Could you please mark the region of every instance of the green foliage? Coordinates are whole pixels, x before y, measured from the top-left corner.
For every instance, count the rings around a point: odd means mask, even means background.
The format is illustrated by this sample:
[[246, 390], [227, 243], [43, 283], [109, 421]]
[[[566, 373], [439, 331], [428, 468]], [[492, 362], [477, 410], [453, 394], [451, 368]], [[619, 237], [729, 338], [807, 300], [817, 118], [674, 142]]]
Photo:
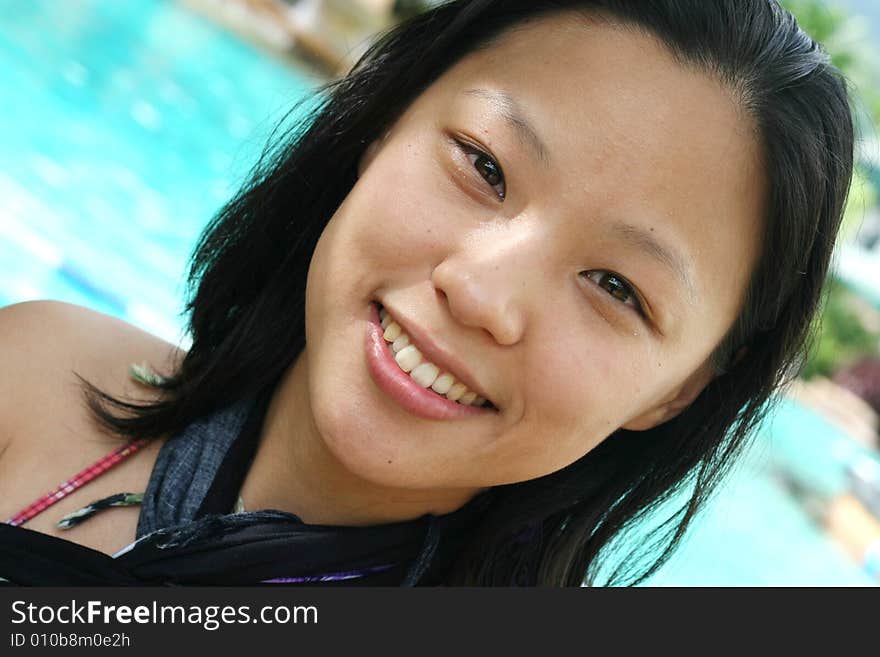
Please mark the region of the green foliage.
[[876, 205], [878, 198], [877, 190], [862, 167], [857, 165], [854, 170], [853, 177], [844, 211], [840, 236], [841, 242], [846, 242], [856, 235], [869, 210]]
[[863, 128], [873, 132], [873, 125], [880, 121], [880, 59], [866, 22], [863, 18], [855, 16], [825, 0], [781, 0], [781, 4], [793, 14], [804, 31], [821, 44], [831, 57], [833, 63], [848, 79], [858, 102], [862, 104], [868, 116], [860, 121]]
[[824, 309], [818, 322], [815, 338], [802, 374], [805, 379], [818, 375], [831, 377], [837, 369], [865, 355], [878, 353], [879, 335], [866, 327], [856, 310], [856, 297], [849, 289], [835, 279], [829, 279]]
[[800, 26], [815, 40], [825, 45], [829, 50], [835, 65], [844, 71], [850, 67], [854, 61], [853, 53], [849, 49], [846, 43], [841, 43], [841, 33], [845, 32], [850, 19], [849, 15], [838, 7], [830, 6], [823, 0], [782, 0], [781, 4], [794, 14]]
[[430, 0], [395, 0], [393, 7], [393, 13], [398, 20], [405, 20], [413, 16], [429, 9], [434, 5], [439, 4]]
[[[880, 117], [880, 60], [864, 20], [833, 4], [833, 0], [781, 0], [781, 4], [793, 13], [802, 29], [822, 45], [834, 64], [847, 77], [857, 109], [854, 118], [864, 137], [876, 136], [876, 125]], [[865, 326], [856, 310], [858, 297], [841, 283], [833, 279], [827, 284], [824, 308], [815, 328], [814, 341], [802, 374], [806, 378], [821, 375], [830, 377], [839, 368], [867, 354], [877, 353], [879, 337]], [[877, 191], [860, 166], [856, 166], [841, 230], [841, 241], [845, 242], [855, 234], [867, 212], [877, 201]]]

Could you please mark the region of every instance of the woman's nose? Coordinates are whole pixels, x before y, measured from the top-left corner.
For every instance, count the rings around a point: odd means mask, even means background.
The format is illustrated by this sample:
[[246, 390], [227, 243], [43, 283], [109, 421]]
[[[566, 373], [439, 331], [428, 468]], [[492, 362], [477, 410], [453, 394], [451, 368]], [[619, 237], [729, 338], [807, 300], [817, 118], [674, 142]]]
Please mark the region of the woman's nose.
[[450, 313], [461, 324], [486, 330], [499, 345], [512, 345], [521, 340], [525, 329], [529, 294], [534, 292], [536, 272], [529, 260], [529, 247], [521, 240], [497, 236], [471, 243], [467, 249], [452, 254], [433, 269], [431, 280], [434, 287], [446, 297]]

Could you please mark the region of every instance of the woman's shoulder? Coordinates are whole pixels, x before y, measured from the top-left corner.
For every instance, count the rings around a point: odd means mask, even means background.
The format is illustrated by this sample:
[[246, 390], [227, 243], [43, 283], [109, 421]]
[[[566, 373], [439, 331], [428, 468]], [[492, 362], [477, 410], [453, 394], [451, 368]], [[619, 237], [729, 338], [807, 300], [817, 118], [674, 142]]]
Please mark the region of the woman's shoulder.
[[[0, 517], [1, 522], [76, 473], [94, 463], [122, 443], [122, 439], [103, 428], [92, 415], [85, 398], [81, 377], [114, 397], [143, 401], [158, 398], [158, 391], [136, 383], [129, 375], [130, 364], [146, 362], [160, 373], [170, 372], [183, 352], [167, 342], [118, 319], [79, 306], [58, 302], [38, 301], [17, 304], [0, 309]], [[138, 508], [119, 509], [69, 530], [59, 530], [55, 525], [58, 519], [92, 501], [120, 492], [142, 492], [146, 486], [162, 441], [152, 441], [138, 453], [28, 522], [25, 527], [111, 553], [133, 540], [138, 517]]]
[[78, 375], [111, 394], [120, 395], [145, 396], [145, 389], [129, 379], [128, 369], [131, 363], [147, 362], [160, 372], [172, 369], [183, 353], [173, 345], [124, 321], [84, 307], [57, 301], [29, 301], [0, 308], [0, 436], [0, 451], [36, 417], [53, 415], [60, 418], [73, 406], [81, 406], [83, 397]]

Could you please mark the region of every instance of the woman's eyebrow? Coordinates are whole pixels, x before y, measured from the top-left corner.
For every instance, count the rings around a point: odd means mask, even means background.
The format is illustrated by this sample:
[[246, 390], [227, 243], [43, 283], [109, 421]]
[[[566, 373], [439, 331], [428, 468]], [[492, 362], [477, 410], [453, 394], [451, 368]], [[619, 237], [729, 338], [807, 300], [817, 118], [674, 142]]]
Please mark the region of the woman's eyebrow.
[[550, 162], [549, 151], [532, 123], [526, 116], [517, 100], [506, 91], [481, 88], [474, 88], [464, 91], [465, 95], [478, 97], [489, 101], [495, 109], [515, 131], [521, 143], [531, 151], [543, 165], [547, 166]]
[[[652, 235], [650, 231], [629, 223], [619, 221], [612, 224], [611, 230], [631, 245], [643, 251], [667, 267], [684, 286], [689, 304], [694, 304], [697, 298], [696, 291], [685, 260], [678, 250], [664, 244]], [[463, 91], [465, 95], [477, 97], [489, 101], [493, 107], [514, 130], [522, 144], [535, 155], [543, 165], [549, 166], [550, 160], [549, 151], [532, 123], [526, 116], [517, 100], [507, 92], [502, 90], [482, 88], [474, 88]]]
[[678, 250], [671, 246], [665, 245], [651, 234], [651, 232], [641, 227], [621, 221], [616, 221], [611, 226], [611, 231], [633, 246], [638, 248], [666, 266], [683, 285], [687, 293], [687, 301], [693, 305], [697, 300], [696, 289], [689, 274], [689, 269], [684, 258]]

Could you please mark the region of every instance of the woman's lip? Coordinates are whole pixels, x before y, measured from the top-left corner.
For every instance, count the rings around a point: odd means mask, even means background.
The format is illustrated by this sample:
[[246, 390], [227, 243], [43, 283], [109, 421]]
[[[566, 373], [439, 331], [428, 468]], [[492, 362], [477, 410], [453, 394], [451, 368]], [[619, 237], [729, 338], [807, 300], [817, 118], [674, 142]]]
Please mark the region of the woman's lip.
[[371, 376], [378, 387], [401, 406], [413, 414], [429, 419], [442, 420], [462, 419], [497, 413], [492, 409], [459, 404], [417, 384], [409, 375], [401, 370], [391, 355], [390, 347], [384, 339], [378, 313], [378, 305], [371, 303], [370, 318], [366, 334], [366, 359]]
[[463, 363], [446, 350], [437, 347], [428, 334], [417, 325], [400, 316], [394, 312], [388, 311], [394, 321], [400, 325], [402, 329], [411, 339], [411, 344], [415, 345], [426, 360], [436, 365], [440, 370], [449, 372], [470, 390], [494, 404], [492, 400], [475, 384]]

